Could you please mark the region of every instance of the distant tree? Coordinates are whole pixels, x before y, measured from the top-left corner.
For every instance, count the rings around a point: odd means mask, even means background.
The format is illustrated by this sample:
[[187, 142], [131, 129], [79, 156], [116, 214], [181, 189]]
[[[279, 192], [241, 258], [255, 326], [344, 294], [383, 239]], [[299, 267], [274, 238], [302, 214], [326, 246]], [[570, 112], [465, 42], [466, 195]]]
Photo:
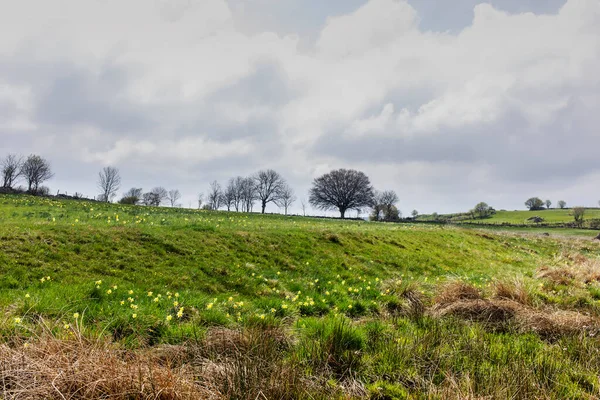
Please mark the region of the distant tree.
[[178, 206], [177, 205], [177, 200], [178, 202], [181, 198], [181, 194], [179, 190], [177, 189], [173, 189], [168, 191], [168, 199], [171, 206], [172, 207]]
[[545, 203], [547, 209], [550, 209], [552, 204], [551, 200], [546, 200]]
[[119, 201], [120, 204], [126, 204], [135, 205], [139, 204], [142, 199], [143, 193], [143, 189], [141, 188], [134, 188], [136, 187], [129, 189], [128, 191], [124, 193], [122, 198]]
[[484, 202], [481, 202], [476, 205], [472, 211], [472, 214], [477, 218], [486, 218], [490, 216], [493, 212], [493, 208], [488, 205], [488, 204]]
[[118, 169], [110, 166], [102, 168], [104, 169], [99, 173], [97, 186], [101, 190], [100, 197], [101, 201], [110, 202], [120, 187], [121, 182], [121, 178]]
[[237, 177], [230, 179], [226, 192], [228, 192], [226, 196], [231, 203], [231, 207], [235, 208], [235, 211], [243, 210], [244, 206], [244, 194], [245, 178], [241, 176], [237, 176]]
[[279, 198], [276, 203], [279, 207], [283, 207], [285, 215], [289, 214], [288, 213], [288, 209], [297, 199], [295, 195], [294, 191], [290, 186], [286, 184], [281, 190]]
[[265, 214], [266, 205], [271, 202], [276, 203], [281, 199], [282, 192], [286, 185], [285, 181], [281, 175], [272, 169], [262, 170], [255, 174], [253, 178], [254, 180], [255, 189], [257, 200], [259, 200], [261, 204], [261, 213]]
[[395, 222], [399, 221], [401, 217], [401, 213], [395, 205], [391, 205], [391, 206], [385, 208], [384, 211], [383, 220], [387, 222]]
[[345, 218], [346, 211], [352, 209], [358, 210], [362, 207], [371, 207], [374, 200], [374, 190], [367, 176], [362, 172], [354, 170], [338, 169], [323, 175], [313, 181], [313, 185], [310, 191], [309, 203], [317, 209], [327, 210], [338, 209], [340, 213], [340, 218]]
[[236, 179], [232, 178], [229, 181], [227, 186], [222, 194], [222, 204], [226, 205], [227, 211], [231, 211], [232, 208], [239, 208], [239, 201], [237, 201], [238, 197], [238, 189], [236, 183]]
[[584, 219], [585, 209], [584, 207], [574, 207], [572, 211], [575, 222], [579, 225], [581, 225], [582, 224]]
[[144, 193], [142, 197], [142, 201], [145, 205], [150, 206], [159, 206], [168, 199], [168, 194], [167, 190], [163, 187], [155, 187], [149, 193]]
[[399, 220], [399, 213], [395, 205], [398, 201], [398, 197], [396, 193], [390, 190], [391, 191], [384, 191], [382, 192], [374, 191], [373, 203], [371, 207], [372, 208], [372, 212], [369, 218], [374, 221], [380, 221], [384, 220], [386, 221]]
[[564, 200], [559, 200], [557, 204], [558, 204], [559, 208], [562, 209], [566, 208], [567, 204]]
[[201, 209], [202, 207], [203, 201], [203, 197], [204, 199], [203, 193], [199, 193], [197, 198], [198, 204], [198, 209]]
[[528, 199], [525, 203], [526, 207], [531, 211], [539, 210], [543, 209], [544, 203], [541, 199], [537, 197], [535, 197]]
[[306, 216], [306, 205], [307, 207], [306, 200], [304, 199], [301, 200], [301, 205], [303, 216]]
[[431, 217], [433, 221], [438, 221], [439, 217], [439, 214], [436, 212], [435, 212], [431, 214]]
[[411, 212], [412, 217], [416, 219], [417, 218], [419, 214], [417, 210], [416, 209]]
[[240, 184], [240, 203], [243, 211], [248, 212], [252, 212], [254, 203], [257, 199], [257, 196], [255, 182], [252, 177], [247, 177], [242, 180]]
[[41, 184], [47, 180], [51, 179], [54, 175], [51, 170], [49, 162], [40, 156], [31, 154], [33, 155], [28, 156], [21, 168], [21, 174], [26, 181], [28, 187], [27, 191], [33, 194], [37, 194]]
[[14, 185], [23, 172], [22, 169], [23, 161], [22, 157], [15, 154], [10, 154], [0, 163], [3, 185], [2, 183], [2, 187], [12, 189]]
[[210, 185], [208, 194], [207, 203], [212, 210], [217, 210], [221, 207], [223, 198], [223, 193], [220, 185], [217, 181], [213, 181]]

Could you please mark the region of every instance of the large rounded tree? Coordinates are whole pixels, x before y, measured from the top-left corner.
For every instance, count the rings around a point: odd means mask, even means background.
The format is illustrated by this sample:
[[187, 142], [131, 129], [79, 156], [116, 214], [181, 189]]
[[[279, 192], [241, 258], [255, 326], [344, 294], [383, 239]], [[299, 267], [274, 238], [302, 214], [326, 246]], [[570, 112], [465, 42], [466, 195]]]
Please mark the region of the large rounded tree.
[[369, 207], [373, 204], [374, 196], [374, 190], [370, 183], [369, 178], [362, 172], [354, 170], [339, 169], [330, 172], [318, 178], [313, 181], [313, 186], [310, 190], [309, 202], [313, 207], [324, 210], [339, 210], [341, 218], [345, 218], [345, 212], [350, 209], [359, 209], [365, 207]]

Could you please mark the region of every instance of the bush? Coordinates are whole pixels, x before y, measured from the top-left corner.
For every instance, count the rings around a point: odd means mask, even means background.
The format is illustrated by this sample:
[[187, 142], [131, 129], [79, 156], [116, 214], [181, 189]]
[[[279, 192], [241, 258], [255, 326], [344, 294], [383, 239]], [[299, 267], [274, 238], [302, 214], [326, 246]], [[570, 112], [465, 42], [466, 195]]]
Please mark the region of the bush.
[[583, 222], [584, 218], [585, 210], [585, 208], [581, 207], [574, 207], [573, 210], [572, 214], [576, 223], [579, 225]]
[[537, 197], [533, 197], [529, 199], [525, 202], [526, 207], [531, 211], [540, 210], [544, 209], [544, 201]]

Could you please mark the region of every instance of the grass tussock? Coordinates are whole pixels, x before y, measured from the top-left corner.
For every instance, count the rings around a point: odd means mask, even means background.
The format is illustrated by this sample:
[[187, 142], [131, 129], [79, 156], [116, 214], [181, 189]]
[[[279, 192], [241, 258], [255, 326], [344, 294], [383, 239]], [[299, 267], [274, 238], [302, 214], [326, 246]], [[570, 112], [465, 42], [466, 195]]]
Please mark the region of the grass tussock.
[[533, 301], [525, 284], [522, 280], [514, 280], [512, 281], [498, 281], [494, 283], [494, 298], [499, 299], [511, 300], [524, 305], [531, 306]]
[[567, 253], [555, 258], [555, 264], [558, 265], [553, 267], [545, 266], [538, 268], [537, 277], [545, 280], [557, 285], [563, 285], [567, 286], [571, 285], [578, 286], [586, 285], [600, 281], [600, 260], [587, 257], [581, 254]]
[[442, 286], [438, 293], [434, 296], [434, 303], [439, 306], [449, 305], [466, 300], [481, 300], [483, 296], [480, 290], [474, 286], [468, 283], [456, 280], [449, 282]]
[[[595, 336], [600, 332], [600, 319], [582, 313], [578, 311], [545, 309], [537, 309], [524, 302], [504, 297], [500, 297], [496, 295], [493, 299], [458, 299], [452, 302], [437, 303], [430, 310], [430, 315], [436, 318], [453, 317], [469, 321], [481, 323], [495, 330], [507, 331], [514, 330], [521, 333], [533, 332], [546, 339], [555, 339], [565, 336], [582, 335]], [[510, 291], [506, 294], [514, 295], [514, 291]]]
[[107, 342], [82, 340], [63, 340], [50, 336], [16, 347], [5, 344], [0, 345], [0, 395], [7, 399], [83, 399], [100, 398], [123, 399], [182, 399], [215, 398], [211, 392], [195, 384], [193, 372], [184, 365], [172, 365], [171, 361], [159, 358], [151, 352], [137, 352], [124, 351]]

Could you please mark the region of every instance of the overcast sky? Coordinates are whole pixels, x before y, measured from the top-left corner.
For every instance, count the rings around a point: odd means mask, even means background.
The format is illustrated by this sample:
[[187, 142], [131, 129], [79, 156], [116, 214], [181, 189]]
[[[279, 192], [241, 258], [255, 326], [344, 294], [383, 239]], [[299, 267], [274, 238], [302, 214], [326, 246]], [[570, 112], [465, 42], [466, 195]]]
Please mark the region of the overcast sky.
[[565, 201], [570, 205], [596, 205], [600, 197], [600, 0], [495, 0], [487, 3], [467, 0], [0, 0], [0, 158], [9, 152], [41, 154], [51, 162], [56, 176], [47, 184], [54, 190], [96, 195], [97, 174], [104, 165], [119, 167], [123, 180], [122, 192], [131, 186], [179, 188], [186, 207], [216, 179], [224, 184], [228, 178], [267, 168], [278, 170], [304, 199], [314, 177], [340, 167], [364, 170], [377, 189], [393, 189], [399, 194], [402, 213], [465, 211], [481, 200], [499, 209], [524, 208], [523, 201], [532, 196]]

